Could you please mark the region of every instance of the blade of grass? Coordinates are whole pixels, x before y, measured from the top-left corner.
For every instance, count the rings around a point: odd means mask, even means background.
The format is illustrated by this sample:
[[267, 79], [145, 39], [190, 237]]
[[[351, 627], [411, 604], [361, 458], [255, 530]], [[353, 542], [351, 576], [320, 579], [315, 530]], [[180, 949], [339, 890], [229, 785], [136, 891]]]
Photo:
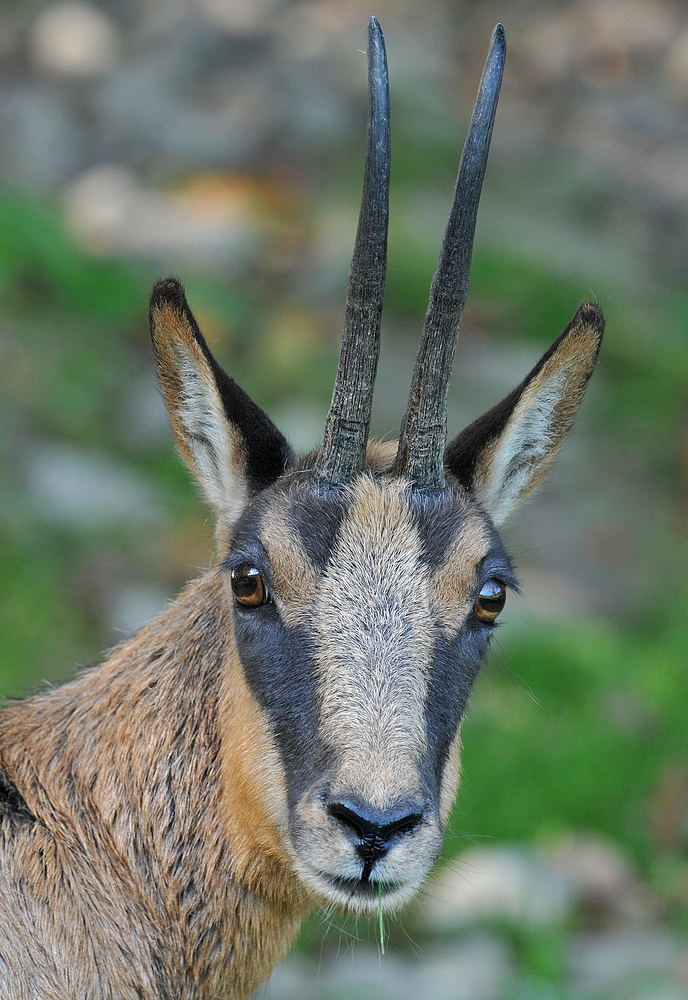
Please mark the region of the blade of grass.
[[379, 924], [380, 944], [381, 954], [385, 955], [384, 930], [382, 904], [382, 886], [379, 882]]

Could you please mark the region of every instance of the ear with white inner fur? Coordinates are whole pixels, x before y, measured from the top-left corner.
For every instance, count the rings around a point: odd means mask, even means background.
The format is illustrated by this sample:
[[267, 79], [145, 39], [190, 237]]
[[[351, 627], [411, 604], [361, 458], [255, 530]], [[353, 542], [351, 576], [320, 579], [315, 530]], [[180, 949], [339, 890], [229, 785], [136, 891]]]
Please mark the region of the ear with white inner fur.
[[596, 362], [604, 328], [604, 319], [597, 304], [583, 303], [568, 326], [522, 383], [500, 403], [469, 426], [447, 445], [444, 457], [445, 468], [470, 490], [487, 511], [497, 526], [535, 489], [552, 462], [573, 420]]
[[180, 453], [200, 484], [206, 497], [222, 521], [230, 524], [237, 518], [251, 495], [277, 479], [293, 456], [286, 440], [265, 414], [219, 365], [212, 356], [189, 308], [181, 285], [174, 277], [158, 281], [153, 291], [150, 303], [150, 324], [159, 378]]

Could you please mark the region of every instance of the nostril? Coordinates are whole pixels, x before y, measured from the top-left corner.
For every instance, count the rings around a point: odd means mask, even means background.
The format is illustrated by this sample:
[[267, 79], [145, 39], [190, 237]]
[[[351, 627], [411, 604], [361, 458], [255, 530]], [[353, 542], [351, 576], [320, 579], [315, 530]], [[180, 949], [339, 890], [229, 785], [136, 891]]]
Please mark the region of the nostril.
[[423, 817], [422, 811], [409, 809], [408, 805], [388, 810], [373, 810], [361, 804], [347, 800], [332, 802], [327, 807], [329, 814], [343, 827], [349, 832], [355, 834], [358, 840], [370, 844], [374, 841], [377, 849], [386, 851], [390, 840], [396, 836], [403, 836], [415, 831], [422, 821]]
[[353, 841], [353, 847], [363, 863], [361, 879], [364, 883], [369, 881], [376, 862], [385, 856], [393, 845], [393, 841], [414, 832], [423, 821], [423, 812], [416, 801], [403, 803], [386, 810], [373, 809], [356, 799], [348, 798], [328, 803], [327, 811]]
[[345, 804], [340, 802], [336, 802], [328, 805], [327, 810], [331, 816], [339, 822], [345, 829], [356, 834], [359, 839], [363, 839], [372, 836], [376, 833], [378, 828], [377, 824], [354, 810]]
[[413, 832], [420, 824], [422, 820], [422, 813], [414, 812], [388, 824], [380, 829], [380, 833], [386, 840], [395, 835], [405, 835]]

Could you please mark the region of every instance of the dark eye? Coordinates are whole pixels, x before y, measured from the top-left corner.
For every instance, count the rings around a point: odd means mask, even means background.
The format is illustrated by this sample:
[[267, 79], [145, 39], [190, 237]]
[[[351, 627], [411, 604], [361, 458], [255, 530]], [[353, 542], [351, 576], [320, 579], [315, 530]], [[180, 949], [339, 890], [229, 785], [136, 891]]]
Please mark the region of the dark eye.
[[493, 623], [506, 604], [506, 589], [502, 583], [494, 579], [490, 579], [483, 586], [474, 604], [473, 612], [475, 617], [480, 621], [487, 624]]
[[245, 607], [254, 608], [265, 604], [268, 598], [268, 593], [258, 569], [250, 564], [243, 564], [231, 571], [231, 585], [234, 596], [238, 603]]

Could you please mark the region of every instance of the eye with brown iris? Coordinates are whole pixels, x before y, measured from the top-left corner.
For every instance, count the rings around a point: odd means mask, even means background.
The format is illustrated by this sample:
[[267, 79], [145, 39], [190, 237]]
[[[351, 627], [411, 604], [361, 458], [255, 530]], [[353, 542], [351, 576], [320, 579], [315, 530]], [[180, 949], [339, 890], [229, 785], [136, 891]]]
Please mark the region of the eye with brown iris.
[[236, 600], [242, 607], [251, 608], [259, 607], [267, 602], [268, 596], [267, 589], [257, 568], [248, 564], [243, 564], [231, 571], [231, 586], [233, 594]]
[[485, 624], [490, 624], [494, 622], [506, 604], [506, 588], [501, 582], [495, 579], [490, 579], [482, 587], [474, 604], [473, 613], [476, 619]]

